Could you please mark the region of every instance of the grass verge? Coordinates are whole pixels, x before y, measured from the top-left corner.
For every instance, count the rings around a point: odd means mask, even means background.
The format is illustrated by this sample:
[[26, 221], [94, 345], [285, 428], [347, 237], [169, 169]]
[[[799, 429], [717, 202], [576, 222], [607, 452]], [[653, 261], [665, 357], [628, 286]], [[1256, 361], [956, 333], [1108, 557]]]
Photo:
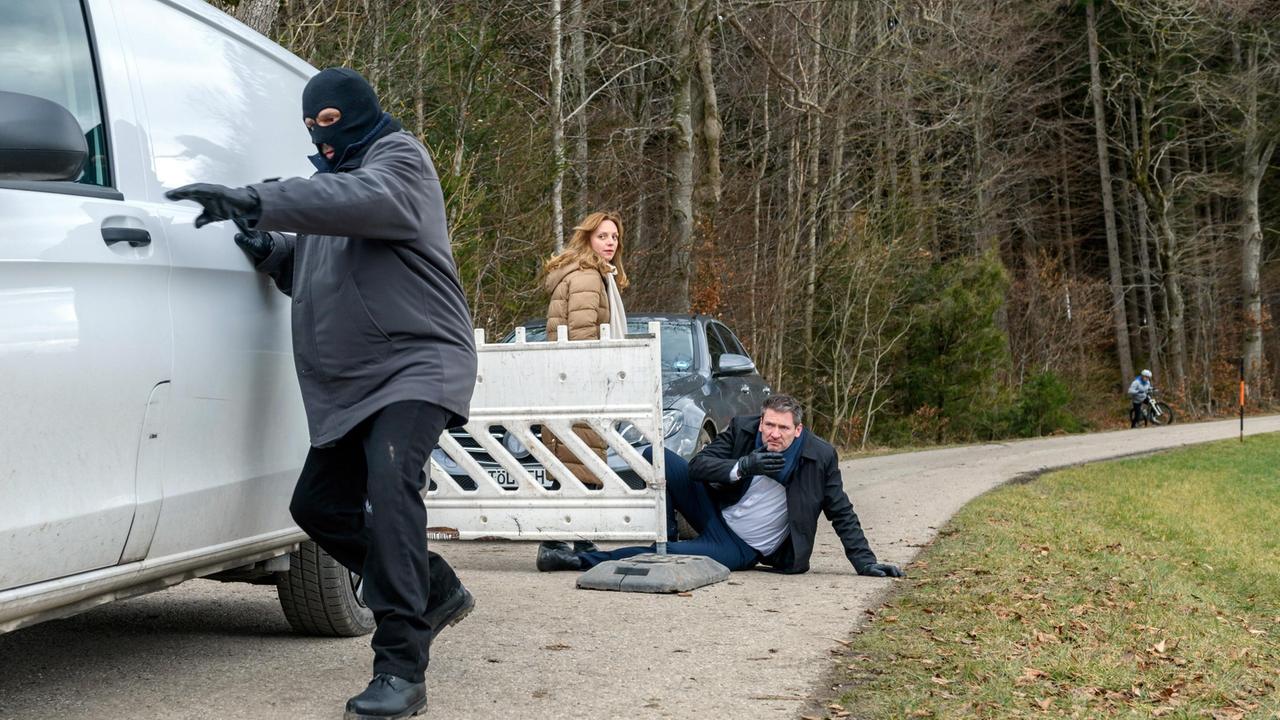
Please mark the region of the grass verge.
[[1265, 435], [1140, 458], [1081, 467], [995, 490], [965, 507], [914, 565], [900, 592], [852, 642], [843, 674], [844, 694], [828, 708], [829, 717], [878, 718], [1154, 717], [1173, 718], [1280, 718], [1280, 435]]

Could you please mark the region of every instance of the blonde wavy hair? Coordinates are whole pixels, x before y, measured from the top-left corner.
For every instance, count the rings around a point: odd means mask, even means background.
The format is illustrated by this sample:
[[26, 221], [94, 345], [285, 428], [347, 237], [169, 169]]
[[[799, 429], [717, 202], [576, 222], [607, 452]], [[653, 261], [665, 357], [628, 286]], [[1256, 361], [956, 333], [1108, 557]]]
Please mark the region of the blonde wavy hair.
[[629, 284], [626, 273], [621, 262], [621, 257], [624, 245], [623, 240], [624, 234], [622, 221], [618, 213], [611, 211], [598, 211], [588, 215], [574, 227], [574, 232], [563, 251], [549, 258], [544, 265], [543, 272], [544, 276], [564, 266], [574, 264], [585, 269], [595, 269], [606, 275], [609, 271], [609, 263], [596, 253], [591, 246], [591, 238], [602, 222], [608, 220], [613, 222], [618, 230], [618, 241], [612, 265], [617, 271], [615, 279], [619, 289], [625, 289]]

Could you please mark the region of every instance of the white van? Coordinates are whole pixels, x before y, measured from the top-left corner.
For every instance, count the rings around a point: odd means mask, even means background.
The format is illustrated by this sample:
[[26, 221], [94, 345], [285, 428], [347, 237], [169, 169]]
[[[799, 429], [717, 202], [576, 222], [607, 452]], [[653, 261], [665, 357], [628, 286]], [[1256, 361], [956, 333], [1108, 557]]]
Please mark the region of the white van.
[[350, 574], [316, 548], [293, 524], [287, 508], [309, 441], [292, 359], [288, 302], [235, 246], [230, 223], [194, 229], [197, 206], [165, 201], [164, 191], [196, 181], [237, 186], [275, 176], [311, 175], [309, 139], [302, 125], [300, 97], [312, 67], [200, 0], [0, 0], [0, 633], [197, 577], [278, 584], [284, 613], [297, 631], [352, 636], [372, 631], [373, 616], [357, 599]]

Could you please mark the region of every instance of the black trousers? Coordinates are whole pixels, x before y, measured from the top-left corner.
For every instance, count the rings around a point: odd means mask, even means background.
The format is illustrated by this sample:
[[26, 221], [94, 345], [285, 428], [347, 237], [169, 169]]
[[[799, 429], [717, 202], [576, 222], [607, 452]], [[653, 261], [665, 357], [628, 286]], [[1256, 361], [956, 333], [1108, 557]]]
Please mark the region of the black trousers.
[[1131, 402], [1131, 409], [1130, 414], [1131, 424], [1131, 428], [1136, 428], [1139, 423], [1148, 424], [1147, 412], [1145, 406], [1145, 401], [1141, 402]]
[[454, 591], [460, 583], [445, 559], [427, 550], [426, 512], [421, 496], [426, 478], [423, 468], [450, 416], [449, 411], [425, 401], [407, 401], [391, 404], [365, 420], [331, 447], [311, 447], [289, 508], [297, 525], [334, 559], [363, 578], [363, 600], [378, 622], [371, 643], [375, 655], [374, 673], [388, 673], [420, 683], [428, 666], [431, 629], [425, 619], [426, 611]]

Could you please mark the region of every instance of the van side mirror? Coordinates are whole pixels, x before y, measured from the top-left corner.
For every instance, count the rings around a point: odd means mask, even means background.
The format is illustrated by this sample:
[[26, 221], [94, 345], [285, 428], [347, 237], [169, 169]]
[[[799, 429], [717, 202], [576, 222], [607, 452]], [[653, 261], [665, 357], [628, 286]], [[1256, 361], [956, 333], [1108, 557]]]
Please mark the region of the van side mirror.
[[743, 355], [731, 353], [725, 353], [719, 356], [719, 361], [715, 370], [716, 376], [728, 376], [749, 374], [756, 371], [756, 367], [749, 357]]
[[84, 135], [75, 117], [61, 105], [39, 97], [17, 93], [0, 91], [0, 180], [33, 181], [72, 181], [78, 178], [88, 158], [88, 149]]

